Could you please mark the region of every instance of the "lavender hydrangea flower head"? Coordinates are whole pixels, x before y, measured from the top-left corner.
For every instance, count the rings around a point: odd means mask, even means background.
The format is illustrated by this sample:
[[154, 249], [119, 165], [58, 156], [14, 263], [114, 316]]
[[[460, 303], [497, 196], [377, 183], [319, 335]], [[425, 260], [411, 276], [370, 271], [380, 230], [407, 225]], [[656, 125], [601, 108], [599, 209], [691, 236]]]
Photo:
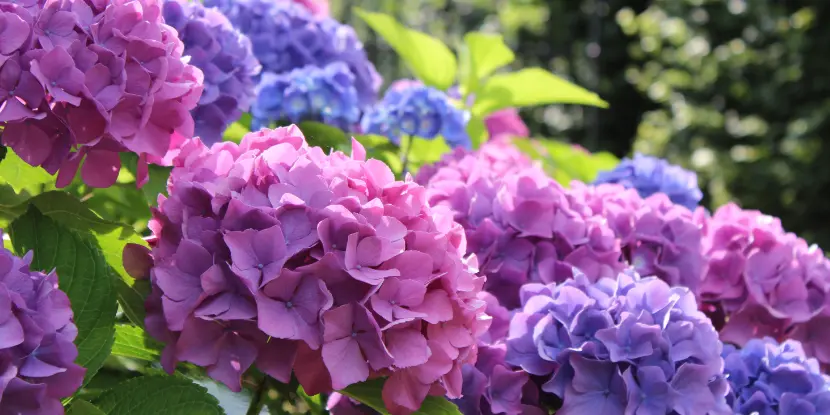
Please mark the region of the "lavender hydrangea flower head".
[[571, 191], [575, 198], [582, 201], [589, 206], [594, 214], [605, 218], [620, 241], [623, 259], [641, 275], [658, 277], [673, 286], [686, 286], [697, 296], [704, 271], [706, 259], [702, 253], [701, 243], [703, 235], [702, 227], [693, 212], [672, 202], [666, 194], [658, 193], [644, 199], [633, 189], [628, 189], [618, 184], [587, 185], [576, 181], [571, 183]]
[[490, 322], [478, 297], [484, 279], [475, 275], [474, 257], [464, 259], [466, 245], [463, 230], [448, 216], [432, 211], [426, 202], [426, 190], [411, 180], [396, 181], [389, 167], [376, 160], [365, 160], [366, 150], [353, 140], [352, 156], [308, 146], [301, 132], [293, 126], [247, 134], [239, 145], [226, 141], [207, 148], [196, 138], [181, 148], [168, 183], [168, 197], [161, 196], [150, 227], [154, 233], [151, 278], [153, 290], [147, 301], [147, 331], [166, 344], [162, 361], [166, 370], [173, 370], [176, 361], [187, 361], [206, 368], [209, 375], [235, 390], [240, 390], [240, 375], [252, 365], [281, 381], [289, 382], [292, 369], [308, 394], [341, 389], [374, 376], [389, 376], [382, 391], [385, 404], [394, 415], [416, 411], [427, 394], [441, 392], [454, 399], [461, 395], [461, 367], [476, 357], [476, 338], [486, 331]]
[[485, 143], [479, 150], [462, 157], [457, 153], [446, 156], [437, 169], [428, 169], [416, 179], [427, 187], [430, 205], [451, 212], [453, 216], [465, 229], [470, 252], [475, 253], [480, 261], [482, 274], [487, 276], [487, 290], [497, 296], [502, 305], [510, 309], [519, 306], [519, 287], [528, 282], [560, 282], [571, 277], [572, 266], [580, 267], [592, 279], [615, 275], [623, 268], [619, 242], [604, 218], [593, 214], [589, 207], [536, 167], [518, 167], [506, 165], [494, 168], [492, 162], [501, 159], [488, 156], [505, 145], [497, 141]]
[[324, 67], [335, 62], [341, 62], [347, 66], [353, 77], [360, 108], [365, 108], [375, 103], [382, 80], [367, 56], [362, 43], [350, 26], [342, 24], [330, 17], [312, 14], [306, 7], [289, 0], [207, 0], [203, 3], [208, 7], [215, 7], [222, 11], [239, 30], [251, 39], [254, 53], [261, 64], [264, 72], [272, 72], [278, 74], [309, 66]]
[[469, 115], [467, 111], [457, 108], [445, 93], [419, 83], [412, 83], [408, 85], [402, 84], [398, 87], [389, 88], [381, 102], [365, 113], [361, 121], [361, 128], [364, 133], [381, 135], [389, 138], [392, 142], [399, 144], [402, 136], [406, 135], [430, 139], [440, 135], [450, 147], [471, 148], [471, 141], [466, 131]]
[[641, 278], [632, 272], [621, 273], [615, 278], [605, 278], [593, 282], [575, 270], [575, 278], [561, 284], [544, 286], [533, 284], [526, 289], [521, 311], [513, 316], [507, 341], [507, 362], [521, 367], [529, 373], [547, 379], [541, 389], [562, 398], [563, 405], [556, 414], [618, 414], [629, 413], [662, 415], [667, 414], [731, 414], [726, 404], [727, 383], [723, 375], [722, 345], [708, 318], [698, 310], [694, 296], [687, 288], [670, 286], [655, 277]]
[[184, 45], [183, 54], [190, 57], [190, 63], [204, 72], [204, 91], [197, 106], [192, 112], [195, 123], [195, 134], [208, 144], [221, 141], [224, 130], [249, 109], [254, 97], [254, 77], [259, 74], [260, 66], [252, 52], [250, 40], [234, 28], [225, 16], [217, 9], [204, 7], [199, 3], [186, 0], [166, 0], [162, 10], [165, 22], [177, 30]]
[[63, 413], [61, 399], [71, 396], [81, 385], [86, 370], [74, 362], [78, 354], [77, 348], [73, 342], [77, 334], [77, 329], [72, 320], [73, 315], [68, 298], [57, 286], [57, 277], [54, 272], [47, 274], [30, 270], [32, 253], [20, 258], [0, 246], [0, 414], [52, 414]]
[[321, 68], [310, 66], [296, 69], [287, 73], [279, 74], [268, 72], [263, 75], [257, 88], [257, 98], [252, 110], [254, 128], [266, 127], [273, 121], [287, 120], [294, 123], [311, 120], [319, 121], [336, 126], [344, 130], [352, 130], [359, 122], [360, 113], [355, 78], [347, 66], [339, 61]]
[[630, 188], [634, 188], [644, 198], [656, 193], [664, 193], [675, 203], [694, 211], [702, 198], [702, 193], [698, 185], [696, 173], [686, 170], [679, 166], [672, 165], [663, 159], [637, 153], [632, 159], [624, 158], [612, 171], [600, 172], [594, 183], [618, 183]]
[[52, 174], [58, 173], [57, 184], [61, 188], [71, 183], [79, 168], [84, 182], [93, 187], [108, 187], [115, 182], [121, 165], [119, 152], [133, 152], [139, 154], [138, 185], [147, 181], [147, 163], [165, 164], [171, 151], [193, 134], [194, 125], [190, 112], [198, 102], [202, 91], [203, 73], [182, 59], [183, 46], [175, 30], [163, 22], [159, 0], [120, 0], [104, 2], [67, 1], [29, 2], [29, 6], [13, 2], [0, 4], [0, 27], [3, 31], [0, 46], [0, 124], [3, 128], [2, 143], [10, 147], [29, 164], [42, 167]]
[[770, 415], [783, 414], [825, 415], [830, 414], [830, 377], [821, 373], [817, 360], [806, 357], [801, 345], [798, 341], [788, 340], [780, 344], [770, 337], [749, 340], [740, 350], [730, 345], [724, 347], [725, 372], [730, 385], [730, 390], [727, 399], [735, 414], [747, 415], [754, 414]]

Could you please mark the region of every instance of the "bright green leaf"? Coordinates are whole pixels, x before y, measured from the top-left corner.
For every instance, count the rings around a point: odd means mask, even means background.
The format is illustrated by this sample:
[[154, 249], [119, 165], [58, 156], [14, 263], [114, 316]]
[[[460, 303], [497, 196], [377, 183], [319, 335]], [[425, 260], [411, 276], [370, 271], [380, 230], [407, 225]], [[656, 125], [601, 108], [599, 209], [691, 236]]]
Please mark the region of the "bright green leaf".
[[561, 184], [568, 186], [573, 179], [588, 183], [592, 182], [600, 171], [613, 169], [619, 162], [617, 158], [608, 152], [590, 153], [579, 147], [559, 141], [539, 139], [527, 139], [525, 140], [513, 140], [517, 147], [534, 159], [542, 161], [545, 171]]
[[86, 378], [87, 382], [100, 368], [109, 354], [114, 340], [114, 325], [117, 305], [113, 291], [113, 280], [103, 256], [96, 242], [91, 236], [66, 228], [54, 219], [44, 215], [36, 208], [30, 207], [27, 213], [14, 220], [10, 226], [10, 234], [16, 252], [35, 251], [31, 268], [47, 272], [56, 269], [59, 280], [59, 287], [66, 293], [70, 300], [78, 333], [75, 341], [79, 354], [75, 362], [87, 368]]
[[160, 356], [163, 345], [150, 337], [139, 327], [127, 325], [116, 325], [115, 340], [112, 349], [112, 355], [138, 359], [152, 362], [158, 361]]
[[126, 381], [116, 386], [103, 394], [95, 402], [104, 414], [119, 415], [224, 415], [224, 412], [216, 399], [208, 393], [206, 389], [183, 377], [167, 376], [143, 376]]
[[414, 175], [422, 165], [433, 163], [439, 160], [445, 154], [451, 151], [451, 149], [442, 137], [438, 136], [431, 140], [415, 137], [410, 140], [406, 138], [403, 140], [405, 149], [407, 145], [412, 145], [408, 158], [408, 171]]
[[337, 149], [350, 144], [350, 139], [345, 132], [336, 127], [331, 126], [323, 123], [306, 121], [299, 124], [299, 128], [310, 145], [314, 146], [318, 146], [326, 150], [333, 148]]
[[481, 32], [470, 32], [465, 35], [464, 40], [464, 51], [463, 58], [465, 70], [461, 72], [466, 72], [463, 84], [467, 94], [473, 94], [477, 93], [481, 82], [499, 68], [509, 64], [515, 60], [515, 56], [512, 50], [505, 44], [502, 36], [497, 34], [489, 34]]
[[[399, 148], [392, 143], [385, 137], [377, 135], [354, 135], [353, 137], [364, 146], [367, 152], [367, 158], [373, 158], [382, 161], [389, 166], [396, 176], [400, 176], [402, 169], [402, 161], [399, 152]], [[340, 149], [345, 152], [350, 151], [351, 145]]]
[[94, 405], [86, 401], [78, 399], [74, 399], [67, 411], [67, 415], [107, 415]]
[[250, 130], [239, 122], [235, 122], [228, 127], [225, 131], [223, 135], [223, 141], [229, 141], [239, 143], [244, 135], [250, 132]]
[[0, 163], [0, 180], [10, 185], [18, 192], [24, 189], [30, 190], [38, 188], [41, 184], [54, 183], [55, 177], [39, 167], [32, 166], [27, 163], [7, 147], [7, 152], [5, 157]]
[[488, 134], [486, 126], [482, 117], [472, 116], [467, 125], [466, 130], [471, 140], [474, 149], [480, 147], [488, 138]]
[[[364, 382], [354, 384], [339, 392], [361, 402], [384, 415], [388, 415], [381, 394], [385, 379], [375, 379]], [[423, 403], [420, 409], [412, 415], [462, 415], [457, 406], [442, 397], [428, 396]]]
[[441, 90], [445, 90], [452, 86], [456, 77], [457, 65], [456, 58], [450, 49], [441, 41], [424, 33], [410, 29], [402, 25], [389, 15], [371, 12], [356, 8], [355, 12], [360, 17], [376, 32], [385, 39], [404, 61], [416, 77], [427, 85], [435, 87]]
[[476, 96], [476, 101], [473, 108], [473, 113], [482, 117], [500, 109], [511, 107], [521, 107], [560, 103], [586, 105], [607, 108], [608, 104], [596, 94], [563, 79], [541, 68], [529, 68], [514, 72], [495, 75], [488, 79]]

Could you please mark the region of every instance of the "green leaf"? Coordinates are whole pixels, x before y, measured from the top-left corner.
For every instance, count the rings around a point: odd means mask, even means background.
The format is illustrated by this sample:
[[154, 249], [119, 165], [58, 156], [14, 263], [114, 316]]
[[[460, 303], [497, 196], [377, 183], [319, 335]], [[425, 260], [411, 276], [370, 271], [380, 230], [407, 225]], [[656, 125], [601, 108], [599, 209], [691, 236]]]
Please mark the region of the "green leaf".
[[[385, 137], [377, 135], [354, 135], [353, 137], [364, 146], [367, 152], [367, 158], [373, 158], [381, 161], [388, 165], [393, 172], [400, 177], [402, 170], [402, 161], [399, 152], [399, 148], [392, 143]], [[350, 151], [350, 144], [349, 147], [344, 147], [340, 149], [345, 152]]]
[[[375, 379], [351, 385], [340, 392], [343, 394], [361, 402], [384, 415], [388, 415], [381, 394], [385, 379]], [[462, 415], [457, 406], [442, 397], [428, 396], [424, 401], [420, 409], [412, 415]]]
[[475, 149], [481, 146], [488, 138], [488, 134], [486, 126], [483, 118], [476, 116], [471, 116], [471, 117], [467, 125], [466, 130], [471, 140], [473, 148]]
[[497, 110], [509, 107], [522, 107], [557, 103], [586, 105], [607, 108], [608, 104], [596, 94], [563, 79], [541, 68], [529, 68], [514, 72], [495, 75], [488, 79], [476, 96], [476, 101], [473, 108], [473, 114], [483, 117]]
[[70, 406], [67, 411], [67, 415], [104, 415], [106, 414], [94, 405], [88, 402], [83, 400], [75, 399]]
[[385, 39], [404, 61], [416, 77], [427, 85], [443, 90], [448, 89], [454, 82], [457, 70], [456, 58], [450, 49], [441, 41], [424, 33], [410, 29], [402, 25], [389, 15], [371, 12], [356, 8], [354, 12], [376, 32]]
[[94, 405], [88, 402], [83, 400], [75, 399], [70, 406], [67, 411], [67, 415], [104, 415], [106, 414]]
[[569, 187], [571, 180], [578, 180], [587, 183], [593, 182], [600, 171], [613, 169], [619, 162], [617, 158], [608, 152], [590, 153], [580, 147], [567, 143], [551, 140], [527, 139], [513, 141], [518, 148], [534, 159], [542, 161], [545, 171], [561, 184]]
[[317, 146], [327, 150], [332, 148], [337, 149], [350, 144], [350, 140], [346, 133], [338, 128], [325, 124], [317, 122], [306, 121], [300, 123], [298, 127], [303, 134], [310, 145]]
[[133, 358], [152, 362], [158, 361], [160, 356], [163, 345], [150, 337], [139, 327], [127, 325], [116, 325], [115, 340], [112, 349], [112, 354], [118, 356]]
[[231, 141], [237, 143], [239, 143], [244, 135], [251, 131], [240, 122], [235, 122], [228, 127], [225, 131], [223, 135], [223, 141]]
[[0, 163], [0, 180], [10, 185], [18, 192], [25, 189], [30, 190], [37, 189], [41, 185], [49, 183], [54, 183], [55, 177], [39, 167], [32, 166], [27, 163], [12, 151], [12, 149], [7, 147], [7, 152], [5, 158]]
[[59, 287], [66, 293], [70, 300], [78, 333], [75, 341], [79, 354], [75, 362], [87, 368], [86, 381], [92, 378], [110, 353], [114, 338], [114, 325], [117, 305], [113, 291], [113, 280], [103, 256], [96, 242], [90, 235], [80, 233], [63, 226], [52, 218], [45, 216], [36, 208], [32, 206], [26, 213], [13, 221], [10, 226], [10, 235], [16, 252], [35, 251], [31, 268], [47, 272], [56, 269], [59, 280]]
[[465, 74], [463, 83], [465, 95], [477, 93], [481, 82], [499, 68], [509, 64], [515, 60], [515, 56], [512, 50], [506, 45], [502, 36], [497, 34], [489, 34], [481, 32], [470, 32], [465, 35], [464, 40], [463, 66], [466, 70], [460, 71]]
[[123, 382], [103, 394], [95, 402], [104, 414], [121, 415], [223, 415], [224, 413], [216, 399], [208, 393], [206, 389], [183, 377], [169, 376], [143, 376]]
[[427, 140], [422, 138], [416, 137], [409, 139], [404, 139], [405, 145], [412, 145], [409, 157], [408, 170], [414, 175], [422, 165], [436, 162], [445, 154], [452, 150], [446, 143], [442, 136], [438, 136], [431, 140]]

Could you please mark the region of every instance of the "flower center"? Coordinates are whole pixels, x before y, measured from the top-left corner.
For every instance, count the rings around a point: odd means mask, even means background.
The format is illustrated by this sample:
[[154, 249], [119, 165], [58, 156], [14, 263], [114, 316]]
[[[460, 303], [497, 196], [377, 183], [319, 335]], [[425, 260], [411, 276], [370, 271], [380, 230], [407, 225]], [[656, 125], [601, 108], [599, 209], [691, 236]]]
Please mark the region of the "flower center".
[[356, 338], [358, 333], [356, 331], [352, 331], [351, 334], [351, 336], [352, 338]]
[[363, 269], [362, 268], [362, 266], [360, 265], [356, 265], [356, 269], [359, 270]]
[[261, 270], [264, 268], [264, 264], [260, 263], [258, 265], [257, 263], [257, 268]]
[[286, 308], [290, 309], [293, 308], [293, 303], [290, 301], [289, 301], [285, 303]]

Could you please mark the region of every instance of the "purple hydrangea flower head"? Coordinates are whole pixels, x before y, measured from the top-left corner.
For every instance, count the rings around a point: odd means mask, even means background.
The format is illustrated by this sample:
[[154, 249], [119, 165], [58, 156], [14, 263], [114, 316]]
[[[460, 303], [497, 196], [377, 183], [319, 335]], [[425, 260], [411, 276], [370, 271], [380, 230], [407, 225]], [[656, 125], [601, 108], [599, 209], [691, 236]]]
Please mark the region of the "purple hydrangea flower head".
[[257, 87], [257, 98], [252, 109], [253, 128], [266, 127], [273, 121], [287, 120], [294, 123], [310, 120], [319, 121], [347, 130], [351, 130], [359, 123], [360, 112], [354, 75], [343, 62], [336, 62], [321, 68], [310, 66], [296, 69], [286, 73], [278, 74], [270, 72], [264, 73]]
[[303, 5], [323, 3], [319, 0], [297, 2], [288, 0], [207, 0], [203, 3], [208, 7], [215, 7], [222, 11], [239, 30], [251, 39], [254, 53], [261, 64], [264, 72], [272, 72], [278, 74], [309, 66], [324, 67], [335, 62], [341, 62], [349, 68], [357, 92], [359, 107], [365, 108], [375, 103], [382, 80], [372, 64], [368, 59], [362, 43], [352, 28], [320, 13], [314, 15]]
[[702, 193], [698, 185], [696, 173], [686, 170], [681, 167], [669, 164], [666, 160], [637, 153], [632, 159], [624, 158], [612, 171], [600, 172], [594, 183], [618, 183], [630, 188], [634, 188], [644, 198], [656, 193], [664, 193], [675, 203], [686, 207], [691, 210], [695, 209], [702, 198]]
[[505, 136], [510, 137], [529, 137], [530, 133], [528, 127], [521, 118], [518, 111], [514, 108], [507, 108], [495, 112], [487, 116], [484, 121], [490, 140]]
[[68, 297], [58, 287], [58, 279], [54, 272], [47, 274], [30, 270], [32, 254], [19, 258], [4, 248], [0, 248], [0, 414], [63, 414], [61, 399], [71, 396], [81, 385], [86, 370], [74, 362], [78, 354], [74, 341], [78, 331], [73, 322], [73, 316]]
[[195, 122], [195, 134], [208, 144], [221, 141], [224, 130], [244, 112], [248, 110], [254, 98], [254, 77], [259, 74], [260, 66], [252, 52], [250, 40], [231, 25], [230, 21], [217, 9], [203, 7], [201, 3], [184, 0], [166, 0], [163, 7], [163, 16], [166, 23], [176, 29], [184, 45], [183, 54], [190, 57], [190, 64], [202, 70], [204, 77], [204, 90], [196, 108], [191, 111]]
[[655, 277], [641, 278], [631, 270], [620, 274], [615, 278], [603, 278], [594, 282], [575, 270], [573, 279], [546, 289], [534, 288], [529, 291], [538, 293], [525, 297], [520, 311], [513, 316], [507, 341], [506, 362], [521, 367], [530, 374], [544, 377], [543, 391], [558, 396], [564, 404], [557, 414], [618, 414], [627, 413], [650, 414], [731, 414], [726, 404], [727, 383], [723, 375], [722, 343], [708, 318], [698, 310], [694, 295], [685, 287], [672, 287]]
[[780, 344], [770, 337], [749, 340], [740, 350], [730, 345], [724, 346], [725, 373], [729, 382], [730, 390], [727, 399], [735, 414], [749, 415], [754, 414], [772, 415], [783, 414], [825, 415], [830, 413], [830, 377], [821, 373], [818, 362], [814, 359], [807, 358], [799, 341], [788, 340]]
[[706, 263], [701, 246], [703, 234], [702, 227], [694, 213], [683, 207], [672, 202], [667, 195], [658, 193], [644, 199], [633, 189], [628, 189], [618, 184], [608, 184], [588, 185], [578, 182], [572, 182], [570, 189], [575, 198], [586, 203], [594, 214], [605, 218], [620, 241], [624, 260], [639, 274], [645, 276], [655, 276], [674, 286], [686, 286], [697, 296]]
[[[389, 168], [378, 160], [366, 160], [366, 150], [354, 140], [351, 155], [309, 147], [297, 126], [248, 133], [239, 144], [224, 141], [207, 148], [197, 138], [180, 147], [168, 184], [168, 197], [161, 196], [150, 227], [154, 234], [150, 275], [153, 289], [147, 301], [147, 330], [166, 345], [161, 362], [171, 372], [178, 360], [206, 367], [208, 374], [238, 392], [242, 373], [253, 365], [278, 380], [289, 382], [293, 370], [308, 394], [327, 392], [378, 376], [389, 376], [382, 393], [388, 410], [395, 415], [415, 412], [428, 393], [443, 393], [454, 399], [461, 395], [462, 365], [476, 359], [476, 339], [488, 329], [490, 319], [484, 315], [485, 303], [477, 298], [484, 279], [475, 275], [475, 257], [464, 258], [466, 245], [463, 231], [448, 215], [432, 210], [426, 202], [426, 190], [409, 178], [398, 182]], [[133, 266], [140, 275], [145, 267]], [[128, 264], [142, 263], [129, 257]]]
[[63, 1], [50, 0], [45, 2], [0, 2], [0, 98], [0, 124], [3, 128], [2, 143], [10, 147], [28, 163], [58, 174], [57, 185], [62, 188], [71, 182], [79, 169], [84, 182], [93, 187], [108, 187], [115, 182], [121, 165], [119, 152], [133, 152], [139, 154], [138, 185], [147, 181], [147, 163], [166, 164], [172, 151], [193, 134], [194, 124], [190, 112], [201, 98], [203, 73], [182, 57], [183, 46], [174, 29], [163, 22], [158, 0], [120, 0], [107, 2]]
[[593, 214], [590, 208], [535, 166], [510, 165], [506, 162], [510, 157], [509, 143], [498, 140], [484, 144], [478, 151], [464, 154], [459, 151], [446, 156], [443, 161], [419, 174], [417, 180], [428, 188], [429, 203], [438, 209], [449, 211], [466, 230], [469, 252], [476, 254], [479, 260], [481, 273], [487, 276], [487, 290], [495, 295], [503, 306], [512, 309], [519, 305], [519, 287], [528, 282], [560, 282], [571, 277], [573, 265], [579, 267], [591, 278], [596, 279], [617, 274], [623, 268], [619, 242], [604, 218]]
[[381, 135], [389, 138], [393, 142], [399, 145], [401, 137], [405, 135], [431, 139], [441, 135], [450, 147], [471, 148], [471, 141], [466, 131], [466, 127], [470, 113], [455, 106], [447, 94], [433, 88], [416, 83], [411, 83], [389, 88], [381, 102], [373, 108], [365, 113], [361, 121], [361, 128], [364, 133]]

